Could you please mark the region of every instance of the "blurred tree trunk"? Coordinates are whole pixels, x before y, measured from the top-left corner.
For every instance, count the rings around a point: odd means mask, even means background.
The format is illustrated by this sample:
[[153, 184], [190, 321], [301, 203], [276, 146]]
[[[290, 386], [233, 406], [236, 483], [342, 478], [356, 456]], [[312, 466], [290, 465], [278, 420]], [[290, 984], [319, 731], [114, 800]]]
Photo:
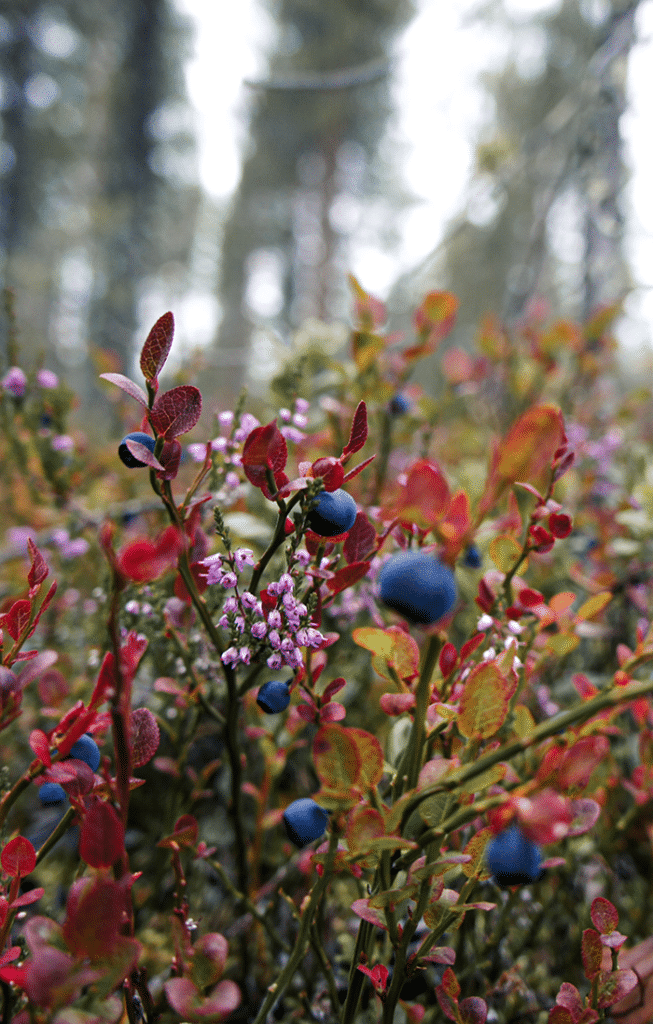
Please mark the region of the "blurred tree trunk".
[[224, 232], [220, 287], [222, 318], [217, 346], [211, 356], [216, 387], [222, 400], [232, 404], [246, 378], [248, 365], [257, 355], [251, 339], [257, 328], [271, 328], [284, 340], [306, 317], [328, 319], [344, 315], [348, 304], [346, 289], [347, 245], [357, 215], [367, 231], [365, 205], [383, 193], [390, 204], [393, 200], [388, 171], [378, 154], [390, 111], [390, 63], [388, 55], [393, 39], [414, 14], [411, 0], [375, 0], [367, 5], [348, 0], [319, 5], [307, 0], [281, 0], [278, 6], [279, 35], [276, 49], [270, 56], [269, 78], [253, 87], [249, 151]]

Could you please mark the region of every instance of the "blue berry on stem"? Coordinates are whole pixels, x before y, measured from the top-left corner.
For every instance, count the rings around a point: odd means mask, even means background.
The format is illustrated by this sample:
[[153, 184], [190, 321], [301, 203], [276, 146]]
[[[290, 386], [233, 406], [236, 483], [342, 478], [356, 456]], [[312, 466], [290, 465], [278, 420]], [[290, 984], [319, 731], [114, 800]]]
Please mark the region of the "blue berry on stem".
[[404, 551], [391, 557], [382, 568], [378, 576], [380, 600], [389, 608], [397, 612], [414, 624], [430, 625], [436, 622], [451, 610], [456, 600], [456, 586], [453, 572], [430, 554], [420, 551]]
[[476, 569], [482, 565], [482, 557], [478, 548], [472, 544], [467, 549], [463, 559], [463, 563], [466, 567]]
[[259, 690], [257, 697], [257, 703], [266, 714], [274, 714], [283, 711], [288, 707], [290, 700], [290, 690], [287, 682], [283, 682], [279, 680], [270, 680], [263, 685]]
[[393, 416], [401, 416], [408, 412], [410, 408], [410, 402], [406, 396], [400, 392], [398, 392], [391, 398], [388, 409]]
[[325, 832], [328, 820], [328, 812], [320, 806], [311, 798], [301, 798], [291, 803], [286, 809], [283, 816], [284, 822], [289, 838], [299, 847], [303, 847], [321, 837]]
[[133, 441], [143, 445], [154, 453], [155, 443], [155, 439], [143, 432], [134, 432], [127, 435], [121, 442], [119, 446], [118, 453], [121, 460], [128, 468], [144, 467], [146, 464], [134, 456], [130, 451], [126, 443], [128, 441]]
[[91, 737], [85, 734], [73, 744], [69, 753], [69, 757], [83, 761], [95, 772], [99, 768], [101, 757], [99, 747]]
[[60, 784], [53, 782], [47, 782], [39, 787], [39, 797], [43, 805], [55, 805], [63, 802], [66, 798], [66, 793]]
[[534, 882], [539, 878], [541, 871], [541, 852], [538, 846], [524, 835], [518, 824], [514, 823], [507, 829], [500, 833], [491, 840], [486, 849], [486, 862], [498, 885], [503, 887]]
[[357, 513], [357, 506], [355, 501], [349, 493], [342, 489], [331, 491], [323, 491], [318, 494], [308, 515], [307, 519], [308, 525], [313, 532], [323, 537], [332, 537], [348, 532], [354, 524]]

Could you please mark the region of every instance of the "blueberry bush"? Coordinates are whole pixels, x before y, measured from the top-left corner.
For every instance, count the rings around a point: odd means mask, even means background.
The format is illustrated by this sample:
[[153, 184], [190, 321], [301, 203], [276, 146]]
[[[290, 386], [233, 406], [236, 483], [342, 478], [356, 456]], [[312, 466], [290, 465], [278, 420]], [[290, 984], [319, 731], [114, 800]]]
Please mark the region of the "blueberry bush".
[[[388, 335], [384, 306], [353, 280], [354, 316], [347, 354], [336, 359], [320, 324], [305, 330], [272, 384], [275, 408], [205, 409], [196, 383], [159, 384], [175, 333], [172, 313], [162, 314], [141, 346], [139, 379], [102, 372], [124, 440], [96, 445], [68, 426], [75, 397], [44, 367], [21, 367], [12, 335], [1, 381], [2, 549], [0, 715], [4, 755], [0, 775], [0, 978], [3, 1024], [282, 1021], [586, 1024], [609, 1018], [635, 1024], [651, 1020], [653, 821], [653, 585], [653, 425], [650, 390], [621, 385], [611, 327], [618, 309], [602, 309], [585, 325], [542, 317], [508, 329], [489, 317], [465, 351], [444, 341], [455, 323], [457, 300], [447, 292], [428, 293], [415, 314], [413, 338]], [[437, 399], [421, 390], [414, 373], [425, 358], [438, 368]]]

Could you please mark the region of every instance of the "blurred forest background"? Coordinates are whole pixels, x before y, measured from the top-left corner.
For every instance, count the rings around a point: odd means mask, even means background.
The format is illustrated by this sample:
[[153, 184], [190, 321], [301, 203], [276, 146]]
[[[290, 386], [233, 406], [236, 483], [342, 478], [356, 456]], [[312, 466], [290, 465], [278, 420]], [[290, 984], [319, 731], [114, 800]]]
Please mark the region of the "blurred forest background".
[[[193, 47], [194, 24], [168, 0], [0, 0], [0, 278], [13, 289], [25, 363], [40, 357], [79, 392], [85, 410], [107, 401], [96, 380], [102, 370], [132, 371], [133, 350], [155, 318], [201, 282], [214, 293], [219, 314], [215, 336], [200, 357], [202, 389], [209, 402], [232, 406], [257, 357], [256, 336], [266, 330], [282, 348], [304, 322], [346, 320], [350, 305], [347, 277], [352, 245], [364, 238], [392, 254], [402, 216], [415, 200], [402, 180], [401, 155], [387, 143], [395, 114], [394, 59], [396, 45], [417, 13], [416, 0], [258, 0], [276, 26], [263, 75], [246, 84], [248, 131], [240, 182], [229, 203], [219, 204], [202, 192], [197, 172], [195, 121], [185, 90], [184, 68]], [[426, 289], [452, 288], [462, 301], [453, 343], [465, 346], [483, 314], [491, 310], [508, 323], [518, 322], [540, 298], [550, 301], [554, 314], [585, 319], [598, 305], [623, 299], [632, 285], [624, 248], [626, 170], [620, 125], [627, 105], [627, 63], [637, 36], [638, 0], [564, 0], [528, 23], [539, 42], [536, 60], [523, 60], [516, 21], [500, 0], [490, 0], [475, 7], [472, 17], [515, 37], [510, 57], [482, 80], [493, 113], [476, 142], [476, 166], [468, 203], [429, 257], [398, 279], [388, 298], [392, 323], [400, 329]], [[144, 325], [144, 309], [158, 295], [162, 303]], [[436, 389], [437, 380], [425, 371], [421, 384]], [[433, 190], [438, 189], [438, 167], [433, 167]]]

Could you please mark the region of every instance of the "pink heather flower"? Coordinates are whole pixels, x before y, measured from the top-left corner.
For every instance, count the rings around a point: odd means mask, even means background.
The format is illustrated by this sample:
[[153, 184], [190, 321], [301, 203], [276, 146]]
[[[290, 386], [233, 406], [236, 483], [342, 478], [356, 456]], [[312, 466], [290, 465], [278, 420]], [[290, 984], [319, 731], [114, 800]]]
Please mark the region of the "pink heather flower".
[[296, 669], [303, 665], [303, 660], [300, 648], [294, 647], [291, 652], [284, 654], [285, 660], [288, 666]]
[[282, 602], [287, 613], [295, 611], [297, 604], [296, 600], [292, 592], [287, 592], [283, 594]]
[[218, 621], [218, 625], [226, 629], [230, 628], [230, 625], [228, 617], [226, 614], [223, 614]]
[[192, 443], [187, 446], [187, 451], [192, 460], [196, 462], [204, 462], [206, 455], [206, 443]]
[[37, 372], [36, 380], [40, 387], [47, 389], [53, 389], [57, 387], [59, 383], [57, 375], [52, 371], [48, 369], [42, 369]]
[[234, 418], [234, 411], [226, 410], [220, 412], [218, 415], [218, 422], [221, 428], [225, 433], [229, 434]]
[[27, 379], [23, 370], [18, 367], [11, 367], [2, 379], [2, 385], [5, 390], [12, 395], [17, 398], [23, 397], [26, 389]]
[[240, 423], [240, 428], [245, 432], [245, 436], [248, 436], [256, 427], [260, 426], [260, 421], [253, 415], [249, 413], [246, 413], [241, 416]]
[[292, 419], [292, 421], [296, 427], [300, 428], [304, 428], [307, 426], [308, 420], [307, 416], [302, 413], [295, 413]]
[[208, 573], [206, 579], [208, 586], [222, 582], [224, 574], [221, 563], [216, 561], [210, 564]]
[[276, 649], [281, 646], [281, 640], [280, 635], [277, 630], [272, 629], [268, 635], [268, 639], [272, 647]]
[[291, 639], [287, 638], [281, 641], [280, 648], [282, 653], [286, 656], [293, 652], [295, 645]]
[[252, 636], [256, 639], [263, 639], [267, 632], [267, 624], [263, 621], [258, 621], [253, 623], [251, 627], [251, 632]]
[[268, 619], [268, 625], [276, 630], [282, 626], [282, 618], [280, 612], [275, 609], [270, 612]]
[[294, 582], [292, 576], [286, 573], [284, 573], [280, 578], [278, 582], [278, 593], [292, 593], [294, 588]]
[[224, 453], [227, 449], [227, 440], [222, 437], [217, 437], [211, 441], [211, 446], [212, 450]]
[[237, 585], [237, 578], [235, 573], [231, 572], [224, 572], [220, 581], [222, 587], [226, 589], [231, 589]]
[[302, 549], [296, 552], [296, 559], [302, 567], [306, 567], [310, 564], [311, 556], [308, 551]]
[[251, 650], [247, 647], [241, 647], [238, 652], [241, 663], [246, 664], [250, 664], [251, 654]]
[[283, 658], [278, 652], [274, 652], [273, 654], [269, 656], [267, 660], [267, 664], [270, 669], [275, 670], [281, 668], [283, 664]]
[[302, 646], [308, 646], [314, 648], [319, 648], [324, 641], [324, 637], [319, 630], [313, 627], [307, 627], [298, 631], [296, 635], [297, 642]]
[[238, 571], [242, 572], [246, 565], [253, 566], [254, 564], [253, 552], [251, 549], [243, 548], [238, 548], [234, 553], [234, 559]]
[[224, 601], [223, 609], [225, 613], [234, 613], [239, 610], [238, 601], [234, 596], [230, 596]]
[[245, 619], [241, 616], [236, 616], [235, 621], [235, 625], [239, 632], [242, 633], [245, 627]]
[[255, 609], [258, 602], [255, 596], [250, 591], [245, 591], [241, 596], [241, 602], [243, 606], [247, 609]]
[[68, 435], [62, 434], [54, 437], [51, 442], [51, 445], [54, 451], [69, 452], [74, 450], [74, 440]]
[[63, 544], [58, 545], [59, 551], [63, 558], [70, 559], [84, 555], [89, 549], [89, 542], [84, 538], [80, 537], [75, 539], [67, 541]]
[[302, 398], [297, 398], [295, 402], [295, 408], [298, 413], [307, 413], [309, 409], [309, 403], [306, 399]]
[[280, 409], [278, 414], [280, 419], [285, 423], [289, 422], [291, 420], [292, 414], [290, 410], [286, 408]]
[[237, 648], [232, 646], [225, 650], [221, 657], [221, 661], [226, 665], [232, 665], [238, 662], [240, 657], [239, 652]]
[[280, 429], [280, 433], [289, 441], [294, 444], [299, 444], [304, 439], [305, 435], [303, 432], [292, 426], [282, 426]]
[[240, 485], [240, 479], [237, 473], [231, 471], [226, 474], [225, 479], [225, 483], [227, 487], [233, 490]]

